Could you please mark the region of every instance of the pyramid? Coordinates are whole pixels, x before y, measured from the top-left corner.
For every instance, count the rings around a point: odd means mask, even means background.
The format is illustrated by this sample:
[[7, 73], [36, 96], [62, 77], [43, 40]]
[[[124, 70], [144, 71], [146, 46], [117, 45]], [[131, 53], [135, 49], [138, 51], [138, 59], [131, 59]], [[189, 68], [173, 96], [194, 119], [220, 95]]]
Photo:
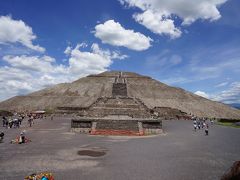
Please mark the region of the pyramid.
[[141, 117], [156, 113], [163, 116], [169, 117], [189, 115], [189, 116], [194, 115], [200, 117], [235, 119], [240, 119], [240, 110], [238, 110], [222, 103], [209, 100], [194, 94], [183, 89], [169, 86], [147, 76], [144, 76], [131, 72], [108, 71], [95, 75], [91, 75], [79, 79], [73, 82], [59, 84], [52, 87], [40, 90], [24, 96], [17, 96], [4, 101], [0, 103], [0, 110], [17, 111], [49, 110], [61, 113], [77, 113], [81, 116], [85, 115], [95, 117], [101, 117], [120, 114], [135, 117], [138, 115]]

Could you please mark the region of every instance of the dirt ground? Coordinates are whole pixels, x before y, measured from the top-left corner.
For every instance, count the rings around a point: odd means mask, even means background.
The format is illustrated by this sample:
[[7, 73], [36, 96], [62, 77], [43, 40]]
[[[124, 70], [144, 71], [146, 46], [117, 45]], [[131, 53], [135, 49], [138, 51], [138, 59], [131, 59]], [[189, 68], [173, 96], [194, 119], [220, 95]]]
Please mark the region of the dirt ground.
[[[5, 135], [4, 142], [0, 144], [0, 180], [21, 180], [27, 175], [37, 172], [48, 171], [52, 172], [56, 180], [76, 180], [80, 179], [89, 180], [108, 180], [112, 179], [117, 180], [161, 180], [167, 180], [171, 179], [184, 180], [190, 180], [194, 179], [201, 180], [210, 180], [219, 179], [223, 173], [227, 171], [234, 161], [240, 160], [240, 129], [215, 125], [210, 125], [209, 132], [209, 136], [205, 136], [203, 130], [193, 131], [193, 126], [191, 121], [163, 121], [164, 134], [155, 136], [139, 137], [99, 136], [94, 136], [74, 133], [70, 132], [70, 118], [64, 117], [55, 117], [51, 122], [50, 118], [37, 120], [31, 128], [27, 127], [27, 123], [23, 121], [23, 126], [19, 129], [6, 129], [0, 126], [0, 131], [4, 131]], [[31, 139], [31, 142], [26, 144], [10, 144], [10, 141], [19, 135], [22, 130], [26, 130], [26, 136]], [[96, 156], [88, 156], [89, 152], [99, 153], [102, 155]]]

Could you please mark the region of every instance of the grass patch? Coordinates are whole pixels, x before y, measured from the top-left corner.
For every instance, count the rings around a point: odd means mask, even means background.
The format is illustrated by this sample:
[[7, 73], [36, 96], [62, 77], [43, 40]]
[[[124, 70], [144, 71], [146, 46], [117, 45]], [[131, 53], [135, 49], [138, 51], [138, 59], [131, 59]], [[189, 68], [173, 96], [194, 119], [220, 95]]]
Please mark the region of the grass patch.
[[218, 121], [217, 124], [219, 125], [231, 127], [238, 128], [240, 128], [240, 126], [235, 125], [235, 123], [231, 122], [222, 122]]
[[46, 115], [49, 115], [54, 114], [55, 110], [50, 108], [45, 108], [44, 110]]

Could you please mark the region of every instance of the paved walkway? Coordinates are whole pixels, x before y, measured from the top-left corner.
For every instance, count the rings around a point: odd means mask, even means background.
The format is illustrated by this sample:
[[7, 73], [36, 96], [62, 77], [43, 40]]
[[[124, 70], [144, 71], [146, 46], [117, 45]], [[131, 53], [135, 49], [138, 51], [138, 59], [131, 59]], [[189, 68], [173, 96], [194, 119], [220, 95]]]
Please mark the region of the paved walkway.
[[[40, 120], [36, 120], [32, 128], [25, 127], [18, 129], [7, 129], [1, 128], [5, 133], [4, 143], [0, 143], [0, 180], [21, 180], [26, 175], [40, 171], [49, 171], [53, 172], [57, 180], [75, 180], [79, 179], [90, 180], [147, 180], [168, 180], [172, 179], [181, 180], [190, 180], [194, 179], [201, 180], [212, 180], [217, 179], [231, 166], [233, 162], [240, 159], [240, 145], [239, 141], [240, 133], [240, 129], [219, 126], [217, 125], [210, 126], [209, 132], [209, 136], [205, 136], [203, 129], [194, 133], [191, 121], [164, 121], [163, 125], [166, 134], [152, 137], [145, 137], [141, 138], [92, 136], [73, 133], [69, 132], [70, 126], [70, 119], [66, 118], [59, 118], [55, 117], [53, 121], [49, 119]], [[27, 144], [10, 144], [9, 142], [17, 136], [24, 128], [26, 131], [26, 135], [33, 141]], [[96, 157], [80, 156], [76, 153], [80, 150], [89, 150], [106, 151], [106, 156]]]

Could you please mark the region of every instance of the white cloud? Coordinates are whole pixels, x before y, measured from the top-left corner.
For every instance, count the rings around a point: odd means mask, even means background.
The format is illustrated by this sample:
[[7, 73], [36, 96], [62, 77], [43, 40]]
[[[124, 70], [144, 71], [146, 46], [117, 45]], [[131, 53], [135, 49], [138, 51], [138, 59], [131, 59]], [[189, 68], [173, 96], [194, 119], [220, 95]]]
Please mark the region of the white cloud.
[[103, 43], [105, 43], [116, 46], [121, 46], [126, 47], [133, 50], [140, 51], [148, 49], [151, 45], [151, 43], [152, 39], [138, 32], [134, 32], [133, 30], [125, 29], [120, 23], [116, 22], [113, 20], [108, 20], [103, 24], [99, 24], [95, 26], [95, 37], [101, 39]]
[[218, 84], [214, 87], [223, 87], [229, 84], [228, 82], [223, 82]]
[[153, 32], [161, 35], [163, 34], [168, 35], [172, 38], [176, 38], [181, 36], [181, 31], [174, 23], [177, 15], [182, 21], [182, 25], [189, 25], [199, 19], [214, 21], [221, 17], [219, 10], [217, 8], [228, 0], [201, 0], [197, 1], [189, 0], [120, 0], [121, 4], [130, 7], [136, 7], [142, 10], [144, 12], [134, 14], [133, 16], [135, 20], [149, 29]]
[[240, 103], [240, 82], [235, 82], [231, 84], [230, 88], [219, 93], [217, 95], [213, 96], [213, 100], [219, 101], [227, 103]]
[[74, 49], [68, 50], [70, 55], [69, 64], [70, 71], [73, 73], [80, 73], [83, 75], [99, 73], [107, 70], [108, 67], [112, 64], [112, 60], [115, 59], [124, 59], [128, 56], [124, 55], [121, 55], [117, 52], [112, 52], [108, 50], [103, 50], [97, 46], [99, 45], [94, 43], [91, 47], [91, 52], [87, 52], [81, 51], [79, 48], [83, 46], [81, 44], [77, 45]]
[[64, 54], [69, 55], [71, 52], [71, 47], [69, 46], [65, 49]]
[[181, 30], [175, 27], [174, 22], [172, 19], [166, 19], [163, 14], [161, 14], [155, 13], [150, 10], [148, 10], [140, 14], [134, 14], [134, 16], [133, 16], [135, 20], [149, 29], [153, 32], [160, 35], [164, 34], [169, 35], [172, 39], [180, 37], [182, 33]]
[[97, 44], [93, 44], [90, 51], [83, 51], [79, 49], [82, 47], [86, 47], [86, 44], [78, 44], [75, 48], [67, 47], [65, 51], [69, 57], [67, 65], [57, 64], [55, 61], [55, 59], [49, 56], [30, 56], [25, 55], [17, 56], [4, 56], [3, 59], [7, 64], [6, 66], [0, 67], [0, 100], [3, 100], [19, 94], [24, 94], [38, 90], [48, 86], [64, 82], [69, 82], [90, 74], [100, 73], [107, 70], [112, 63], [114, 59], [124, 59], [128, 56], [122, 55], [118, 52], [106, 50], [101, 49]]
[[202, 91], [197, 91], [193, 94], [195, 94], [202, 97], [207, 98], [209, 99], [209, 95], [206, 93]]
[[24, 55], [20, 56], [4, 56], [3, 59], [4, 61], [8, 62], [11, 66], [12, 67], [16, 68], [21, 69], [24, 71], [27, 70], [27, 71], [31, 70], [32, 71], [47, 72], [51, 71], [53, 69], [52, 62], [55, 62], [55, 59], [51, 57], [47, 56], [40, 56], [42, 57], [36, 56], [29, 56]]
[[162, 82], [167, 84], [170, 85], [176, 85], [188, 83], [192, 82], [192, 80], [188, 78], [182, 77], [178, 76], [180, 77], [176, 77], [164, 79], [163, 78]]
[[40, 45], [33, 45], [33, 42], [31, 42], [37, 38], [35, 34], [32, 32], [32, 28], [25, 24], [23, 21], [19, 20], [15, 20], [13, 19], [9, 16], [0, 16], [0, 44], [11, 43], [19, 43], [33, 50], [41, 52], [44, 52], [45, 50], [44, 48], [39, 46]]

